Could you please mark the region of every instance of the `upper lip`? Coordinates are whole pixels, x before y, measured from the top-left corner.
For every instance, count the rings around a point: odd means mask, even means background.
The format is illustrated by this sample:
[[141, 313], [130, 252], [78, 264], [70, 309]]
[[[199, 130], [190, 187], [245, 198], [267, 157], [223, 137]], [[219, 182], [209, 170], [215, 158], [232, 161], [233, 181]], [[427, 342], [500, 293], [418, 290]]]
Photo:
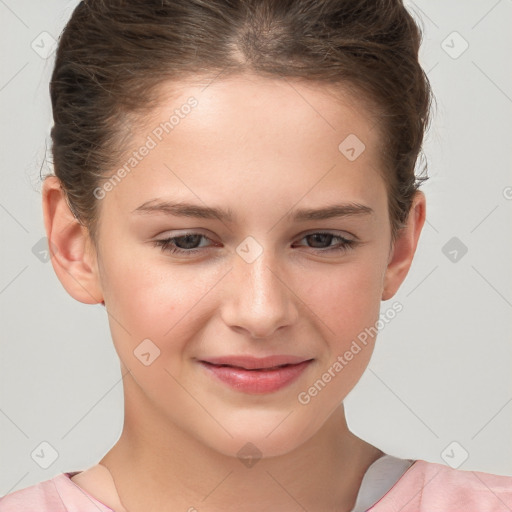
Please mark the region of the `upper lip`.
[[310, 359], [298, 356], [288, 355], [274, 355], [260, 358], [249, 356], [228, 355], [230, 356], [213, 357], [206, 359], [202, 359], [199, 361], [217, 365], [224, 365], [242, 368], [245, 369], [266, 369], [289, 364], [298, 364], [312, 359]]

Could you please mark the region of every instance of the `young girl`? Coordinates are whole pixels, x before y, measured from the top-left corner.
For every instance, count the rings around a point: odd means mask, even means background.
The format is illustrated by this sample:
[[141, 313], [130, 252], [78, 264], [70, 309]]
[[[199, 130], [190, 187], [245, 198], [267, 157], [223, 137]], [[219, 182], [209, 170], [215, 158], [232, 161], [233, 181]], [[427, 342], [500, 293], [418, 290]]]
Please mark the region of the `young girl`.
[[427, 461], [397, 458], [360, 439], [348, 429], [342, 402], [366, 370], [375, 344], [381, 301], [392, 299], [409, 271], [425, 219], [425, 199], [414, 170], [428, 123], [432, 91], [418, 60], [420, 31], [400, 0], [151, 0], [88, 0], [79, 4], [61, 36], [51, 86], [54, 125], [52, 132], [55, 174], [44, 178], [43, 209], [53, 268], [68, 293], [80, 303], [104, 303], [124, 379], [125, 421], [120, 439], [97, 464], [85, 470], [66, 473], [7, 495], [0, 502], [0, 511], [160, 512], [303, 511], [311, 512], [512, 510], [512, 477], [455, 469]]

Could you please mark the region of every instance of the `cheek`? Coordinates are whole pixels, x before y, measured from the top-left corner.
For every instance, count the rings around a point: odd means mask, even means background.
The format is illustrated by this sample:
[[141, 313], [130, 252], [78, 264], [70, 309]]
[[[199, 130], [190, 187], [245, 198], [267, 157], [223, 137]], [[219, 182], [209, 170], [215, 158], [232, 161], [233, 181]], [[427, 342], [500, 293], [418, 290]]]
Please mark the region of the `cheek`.
[[[103, 262], [103, 274], [102, 281], [113, 339], [121, 359], [130, 367], [130, 358], [133, 362], [133, 351], [145, 339], [151, 340], [161, 351], [161, 355], [169, 354], [174, 356], [183, 351], [208, 316], [205, 308], [208, 304], [208, 293], [215, 285], [222, 273], [217, 267], [195, 267], [168, 263], [163, 259], [148, 258], [148, 254], [131, 250], [129, 257], [124, 256], [122, 251], [111, 252]], [[172, 360], [177, 362], [178, 358], [172, 356]]]
[[348, 335], [354, 335], [358, 329], [363, 329], [370, 322], [375, 322], [379, 313], [382, 291], [383, 265], [373, 261], [371, 257], [360, 257], [347, 264], [333, 265], [327, 270], [323, 269], [314, 274], [312, 272], [308, 273], [308, 280], [311, 284], [303, 289], [302, 296], [307, 299], [305, 301], [324, 324], [335, 340], [340, 333], [342, 340]]
[[330, 375], [324, 376], [329, 383], [327, 392], [323, 393], [320, 401], [334, 401], [342, 399], [358, 381], [365, 369], [371, 357], [377, 332], [376, 327], [379, 318], [382, 289], [382, 278], [384, 267], [371, 254], [355, 259], [349, 264], [333, 265], [328, 272], [324, 270], [316, 275], [308, 274], [308, 281], [315, 283], [303, 289], [302, 296], [307, 297], [306, 304], [309, 317], [315, 319], [315, 329], [324, 340], [323, 354], [315, 374], [320, 379], [324, 373], [330, 371]]

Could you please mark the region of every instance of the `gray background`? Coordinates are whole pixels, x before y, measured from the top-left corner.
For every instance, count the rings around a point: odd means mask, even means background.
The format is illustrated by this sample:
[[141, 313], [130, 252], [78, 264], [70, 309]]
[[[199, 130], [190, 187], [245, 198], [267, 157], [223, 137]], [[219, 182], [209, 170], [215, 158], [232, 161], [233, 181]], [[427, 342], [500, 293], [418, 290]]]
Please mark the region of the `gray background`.
[[[420, 0], [406, 3], [426, 31], [420, 59], [430, 78], [439, 105], [424, 147], [431, 178], [423, 187], [428, 199], [428, 216], [413, 267], [397, 297], [382, 304], [383, 313], [397, 299], [405, 308], [381, 332], [368, 370], [345, 402], [349, 427], [361, 437], [393, 455], [453, 465], [462, 469], [512, 475], [511, 303], [511, 238], [512, 178], [511, 173], [512, 77], [510, 62], [512, 14], [512, 0]], [[98, 305], [83, 305], [67, 295], [45, 257], [39, 170], [48, 171], [44, 158], [51, 117], [48, 84], [53, 62], [50, 37], [57, 39], [76, 2], [53, 0], [39, 2], [0, 0], [2, 62], [0, 69], [1, 134], [2, 148], [0, 200], [1, 251], [0, 280], [1, 341], [0, 350], [0, 496], [51, 477], [63, 471], [82, 470], [96, 463], [120, 436], [123, 417], [122, 383], [118, 360], [111, 341], [105, 311]]]

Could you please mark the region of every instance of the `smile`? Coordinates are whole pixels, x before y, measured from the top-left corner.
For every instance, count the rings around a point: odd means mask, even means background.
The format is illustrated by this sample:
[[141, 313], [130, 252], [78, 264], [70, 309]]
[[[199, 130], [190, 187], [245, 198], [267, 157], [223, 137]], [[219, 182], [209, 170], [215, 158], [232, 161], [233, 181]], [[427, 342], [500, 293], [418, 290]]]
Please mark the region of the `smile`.
[[199, 361], [199, 363], [206, 371], [210, 376], [236, 390], [241, 392], [257, 394], [263, 394], [277, 391], [292, 383], [302, 374], [313, 360], [313, 358], [308, 360], [303, 360], [297, 363], [286, 363], [277, 365], [254, 367], [254, 361], [253, 359], [251, 368], [245, 367], [251, 365], [245, 362], [245, 366], [239, 366], [233, 364], [221, 363], [213, 363], [210, 361]]

